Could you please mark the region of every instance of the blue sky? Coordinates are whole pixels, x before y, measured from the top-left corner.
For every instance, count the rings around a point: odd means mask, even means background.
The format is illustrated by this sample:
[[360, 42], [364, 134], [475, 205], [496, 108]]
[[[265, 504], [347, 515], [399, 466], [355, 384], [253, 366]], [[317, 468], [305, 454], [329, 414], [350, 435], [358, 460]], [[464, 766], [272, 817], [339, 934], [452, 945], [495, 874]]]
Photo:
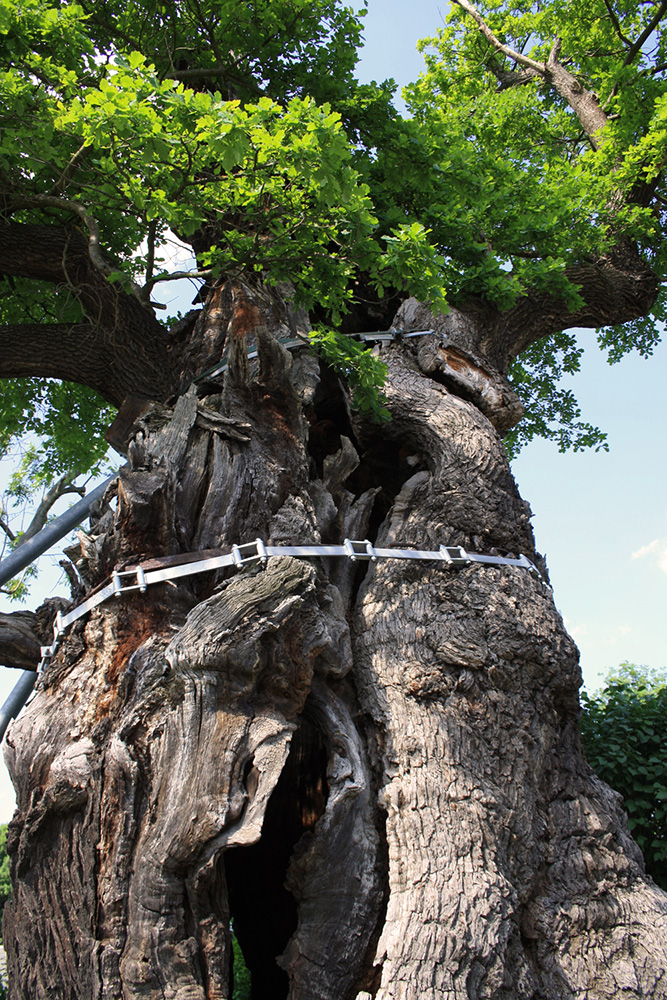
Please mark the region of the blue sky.
[[[594, 690], [607, 670], [625, 659], [659, 668], [667, 667], [667, 475], [665, 459], [666, 428], [664, 374], [667, 367], [667, 345], [662, 343], [651, 360], [630, 356], [611, 368], [596, 347], [593, 331], [580, 331], [581, 343], [588, 346], [580, 373], [571, 382], [582, 408], [583, 418], [609, 432], [610, 452], [560, 454], [550, 442], [532, 442], [512, 465], [522, 494], [532, 507], [538, 549], [547, 555], [556, 602], [581, 650], [584, 679], [589, 690]], [[370, 0], [366, 32], [367, 44], [358, 70], [361, 80], [394, 78], [402, 85], [418, 76], [423, 59], [416, 49], [417, 40], [434, 32], [442, 22], [440, 11], [447, 7], [428, 0]], [[60, 576], [56, 558], [48, 557], [40, 570], [40, 588], [32, 594], [35, 605], [52, 591]], [[14, 795], [4, 768], [0, 766], [0, 823], [11, 818]], [[0, 668], [0, 701], [6, 697], [17, 678], [16, 672]], [[17, 610], [1, 600], [0, 610]]]

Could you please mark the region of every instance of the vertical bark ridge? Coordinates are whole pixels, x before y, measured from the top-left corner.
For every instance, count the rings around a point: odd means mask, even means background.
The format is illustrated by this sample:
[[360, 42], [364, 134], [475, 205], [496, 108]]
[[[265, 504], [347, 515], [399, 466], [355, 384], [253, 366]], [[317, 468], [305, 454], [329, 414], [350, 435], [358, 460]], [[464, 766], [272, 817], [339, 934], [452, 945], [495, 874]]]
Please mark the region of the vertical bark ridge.
[[[378, 564], [371, 570], [360, 597], [354, 626], [356, 674], [361, 678], [362, 703], [385, 734], [383, 792], [389, 847], [390, 902], [375, 959], [383, 972], [376, 1000], [395, 1000], [422, 995], [445, 998], [612, 997], [622, 988], [634, 996], [648, 996], [663, 983], [666, 899], [644, 877], [640, 854], [631, 847], [618, 804], [582, 761], [576, 729], [578, 656], [555, 608], [550, 590], [543, 582], [511, 568], [466, 569], [451, 575], [439, 565], [429, 569]], [[430, 470], [407, 482], [380, 534], [380, 543], [427, 545], [434, 535], [465, 544], [477, 537], [504, 548], [534, 554], [527, 510], [517, 493], [495, 432], [473, 406], [451, 396], [441, 386], [422, 382], [398, 357], [390, 358], [392, 433], [407, 434], [429, 457]], [[655, 954], [642, 943], [659, 927]], [[629, 922], [630, 898], [637, 907]], [[640, 917], [654, 907], [650, 922]]]

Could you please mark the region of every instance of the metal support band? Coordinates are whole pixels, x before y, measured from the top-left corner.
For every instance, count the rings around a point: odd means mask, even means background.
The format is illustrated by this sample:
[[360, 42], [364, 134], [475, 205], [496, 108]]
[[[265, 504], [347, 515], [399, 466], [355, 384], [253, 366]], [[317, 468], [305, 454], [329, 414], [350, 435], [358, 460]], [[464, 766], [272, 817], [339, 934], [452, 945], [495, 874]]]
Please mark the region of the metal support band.
[[112, 571], [110, 582], [65, 615], [58, 612], [54, 624], [54, 638], [51, 645], [42, 647], [40, 669], [54, 656], [66, 629], [89, 612], [113, 596], [120, 598], [123, 594], [138, 591], [144, 594], [149, 586], [164, 582], [176, 587], [173, 581], [185, 577], [232, 567], [239, 570], [248, 565], [260, 563], [265, 564], [269, 558], [291, 557], [302, 558], [315, 558], [344, 557], [352, 562], [361, 561], [375, 562], [379, 559], [432, 561], [443, 562], [450, 568], [470, 566], [473, 562], [490, 565], [507, 565], [529, 570], [539, 576], [538, 570], [524, 554], [516, 558], [480, 554], [466, 551], [462, 546], [439, 546], [438, 551], [391, 548], [375, 548], [368, 539], [358, 540], [346, 538], [342, 545], [337, 545], [267, 546], [259, 537], [252, 542], [232, 545], [229, 553], [207, 555], [192, 562], [165, 565], [157, 569], [146, 569], [141, 565], [128, 570]]
[[[351, 339], [357, 339], [366, 343], [391, 342], [399, 338], [405, 339], [436, 334], [434, 329], [407, 332], [403, 330], [378, 331], [347, 334]], [[278, 339], [277, 343], [286, 349], [290, 350], [298, 348], [312, 348], [310, 341], [303, 336], [291, 339], [283, 340]], [[228, 362], [221, 362], [197, 377], [195, 383], [207, 378], [212, 379], [219, 375], [224, 374], [228, 367]], [[247, 352], [246, 356], [250, 360], [258, 357], [257, 348]]]

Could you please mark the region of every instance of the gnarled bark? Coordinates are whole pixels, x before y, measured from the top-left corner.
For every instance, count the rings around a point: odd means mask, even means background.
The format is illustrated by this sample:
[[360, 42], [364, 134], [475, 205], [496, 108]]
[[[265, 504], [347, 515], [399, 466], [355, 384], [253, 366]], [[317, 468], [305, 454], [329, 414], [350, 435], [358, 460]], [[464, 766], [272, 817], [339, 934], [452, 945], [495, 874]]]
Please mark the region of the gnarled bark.
[[[251, 969], [254, 997], [297, 1000], [520, 998], [650, 998], [666, 992], [667, 897], [654, 887], [626, 830], [618, 797], [597, 779], [582, 758], [577, 729], [579, 668], [547, 582], [520, 568], [383, 561], [359, 564], [285, 558], [242, 570], [187, 578], [102, 605], [72, 630], [41, 679], [36, 696], [8, 733], [6, 755], [18, 792], [18, 810], [9, 830], [15, 889], [3, 926], [15, 998], [229, 998], [231, 991], [231, 919]], [[250, 541], [296, 544], [367, 537], [385, 546], [432, 548], [445, 543], [503, 555], [522, 552], [537, 562], [527, 506], [517, 493], [496, 429], [516, 417], [516, 402], [488, 358], [475, 351], [484, 334], [452, 319], [446, 344], [439, 335], [385, 347], [391, 423], [373, 426], [351, 415], [339, 380], [305, 352], [289, 355], [275, 340], [287, 333], [273, 301], [247, 290], [220, 290], [196, 327], [211, 353], [226, 348], [229, 366], [221, 386], [186, 391], [172, 408], [150, 407], [134, 426], [132, 467], [119, 479], [118, 504], [72, 554], [88, 586], [99, 584], [115, 565]], [[257, 363], [245, 360], [251, 337], [260, 352]]]

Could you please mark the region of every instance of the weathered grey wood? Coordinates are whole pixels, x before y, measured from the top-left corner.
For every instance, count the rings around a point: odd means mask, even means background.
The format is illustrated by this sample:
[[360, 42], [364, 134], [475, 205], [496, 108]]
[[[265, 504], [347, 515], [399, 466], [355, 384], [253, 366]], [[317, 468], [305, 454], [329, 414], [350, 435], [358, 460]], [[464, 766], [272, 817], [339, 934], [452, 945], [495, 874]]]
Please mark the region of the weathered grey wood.
[[[582, 758], [577, 731], [579, 660], [545, 582], [519, 568], [400, 562], [350, 563], [282, 559], [238, 573], [202, 574], [104, 604], [72, 629], [41, 679], [33, 701], [9, 730], [5, 752], [19, 797], [9, 836], [15, 894], [5, 909], [4, 935], [14, 998], [194, 1000], [231, 997], [231, 916], [253, 974], [253, 996], [265, 1000], [484, 1000], [646, 1000], [667, 994], [667, 898], [646, 878], [640, 853], [629, 838], [618, 797], [594, 776]], [[497, 431], [517, 417], [516, 401], [490, 360], [480, 316], [456, 314], [446, 324], [447, 343], [428, 337], [383, 346], [391, 422], [380, 427], [353, 416], [337, 381], [309, 355], [292, 356], [274, 340], [290, 330], [277, 295], [238, 286], [217, 288], [195, 326], [182, 369], [191, 376], [226, 355], [228, 367], [220, 393], [210, 386], [146, 408], [124, 433], [132, 448], [130, 467], [119, 477], [117, 510], [106, 510], [72, 555], [87, 587], [97, 586], [115, 566], [263, 537], [270, 543], [340, 542], [347, 536], [419, 549], [448, 544], [536, 559], [529, 509], [516, 490]], [[400, 322], [437, 322], [412, 303]], [[259, 351], [257, 362], [247, 362], [248, 343]]]

